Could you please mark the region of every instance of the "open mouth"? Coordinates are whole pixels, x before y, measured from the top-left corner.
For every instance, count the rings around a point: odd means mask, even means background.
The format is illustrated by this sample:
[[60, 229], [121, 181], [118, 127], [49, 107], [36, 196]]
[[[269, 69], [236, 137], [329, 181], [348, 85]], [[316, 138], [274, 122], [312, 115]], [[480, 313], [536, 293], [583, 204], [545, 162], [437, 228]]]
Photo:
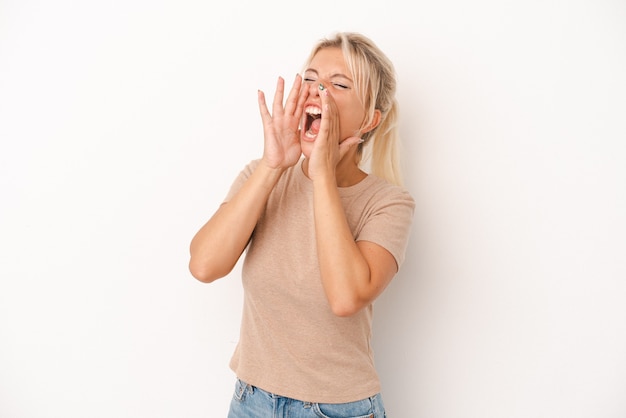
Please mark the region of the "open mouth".
[[309, 138], [315, 138], [319, 131], [321, 123], [321, 108], [314, 106], [309, 106], [305, 108], [306, 118], [305, 131], [305, 135]]

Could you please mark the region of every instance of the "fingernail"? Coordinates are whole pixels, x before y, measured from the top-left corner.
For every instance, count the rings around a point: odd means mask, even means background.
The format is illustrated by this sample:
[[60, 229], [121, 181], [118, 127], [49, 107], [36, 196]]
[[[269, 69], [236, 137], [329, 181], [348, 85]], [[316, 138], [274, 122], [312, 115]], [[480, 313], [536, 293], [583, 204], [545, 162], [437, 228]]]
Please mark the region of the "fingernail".
[[320, 91], [323, 91], [325, 89], [323, 85], [323, 84], [320, 83], [319, 86], [318, 85]]

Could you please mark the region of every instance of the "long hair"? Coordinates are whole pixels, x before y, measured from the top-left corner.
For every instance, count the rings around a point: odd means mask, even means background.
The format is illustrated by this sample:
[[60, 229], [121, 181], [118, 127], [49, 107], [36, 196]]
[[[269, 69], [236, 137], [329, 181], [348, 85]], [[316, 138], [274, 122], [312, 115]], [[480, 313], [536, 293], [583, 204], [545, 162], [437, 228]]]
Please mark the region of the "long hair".
[[377, 109], [381, 112], [381, 120], [377, 127], [361, 136], [364, 141], [358, 147], [359, 163], [360, 167], [369, 161], [372, 173], [396, 185], [402, 185], [401, 167], [399, 163], [398, 104], [395, 97], [396, 91], [396, 78], [394, 66], [385, 54], [368, 38], [361, 34], [353, 32], [337, 32], [332, 37], [321, 39], [313, 48], [306, 63], [310, 63], [316, 53], [322, 49], [333, 47], [341, 49], [354, 82], [357, 95], [361, 101], [366, 112], [366, 116], [363, 126], [370, 125]]

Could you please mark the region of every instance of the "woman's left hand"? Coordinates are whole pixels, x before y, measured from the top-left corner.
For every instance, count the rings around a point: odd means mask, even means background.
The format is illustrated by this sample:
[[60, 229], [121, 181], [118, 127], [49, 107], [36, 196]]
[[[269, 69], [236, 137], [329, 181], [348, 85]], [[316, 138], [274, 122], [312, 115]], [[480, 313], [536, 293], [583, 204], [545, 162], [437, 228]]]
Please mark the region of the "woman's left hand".
[[320, 176], [330, 176], [335, 177], [335, 170], [338, 164], [341, 160], [350, 150], [361, 142], [361, 138], [357, 137], [349, 137], [342, 140], [340, 136], [340, 124], [338, 110], [335, 102], [327, 87], [319, 92], [322, 105], [322, 119], [319, 132], [316, 139], [311, 153], [308, 171], [308, 175], [312, 180]]

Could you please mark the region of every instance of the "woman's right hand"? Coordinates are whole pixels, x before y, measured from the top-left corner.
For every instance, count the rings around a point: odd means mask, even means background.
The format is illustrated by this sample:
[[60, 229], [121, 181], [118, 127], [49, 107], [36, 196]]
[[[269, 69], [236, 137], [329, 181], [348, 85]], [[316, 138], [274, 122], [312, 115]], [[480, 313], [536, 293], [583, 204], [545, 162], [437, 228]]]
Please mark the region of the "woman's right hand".
[[303, 106], [309, 89], [301, 89], [302, 77], [297, 75], [285, 104], [283, 106], [284, 88], [284, 79], [279, 76], [273, 102], [271, 115], [268, 109], [263, 91], [258, 91], [258, 98], [259, 108], [263, 124], [264, 136], [264, 149], [263, 160], [268, 167], [274, 169], [285, 169], [297, 163], [301, 156], [300, 133], [300, 123], [303, 112]]

